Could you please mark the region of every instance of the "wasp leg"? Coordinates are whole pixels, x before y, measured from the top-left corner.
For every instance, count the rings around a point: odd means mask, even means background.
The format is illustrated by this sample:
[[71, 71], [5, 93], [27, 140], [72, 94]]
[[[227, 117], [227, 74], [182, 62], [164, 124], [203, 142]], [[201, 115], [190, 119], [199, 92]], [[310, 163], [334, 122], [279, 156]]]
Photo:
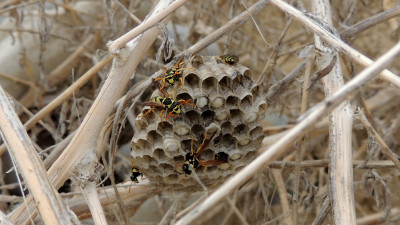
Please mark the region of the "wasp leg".
[[172, 91], [170, 95], [172, 98], [173, 93], [182, 85], [182, 87], [186, 92], [187, 90], [183, 87], [183, 83], [181, 82], [183, 82], [182, 78], [178, 78], [180, 79], [180, 81], [177, 85]]
[[161, 122], [162, 126], [164, 126], [163, 119], [162, 120], [162, 115], [165, 110], [164, 109], [162, 110], [161, 111], [159, 115]]
[[164, 66], [162, 69], [163, 69], [164, 76], [162, 77], [156, 78], [155, 81], [162, 80], [162, 85], [160, 89], [163, 89], [165, 86], [166, 82], [165, 75], [167, 70]]
[[170, 112], [167, 117], [165, 121], [169, 121], [168, 120], [171, 116], [175, 116], [177, 117], [181, 116], [177, 114], [173, 114], [173, 112]]
[[147, 116], [150, 112], [154, 110], [156, 108], [151, 107], [146, 113], [140, 116], [137, 117], [140, 118]]
[[[205, 132], [205, 136], [202, 142], [202, 143], [199, 148], [200, 150], [202, 148], [207, 138], [207, 132]], [[197, 152], [196, 151], [196, 153], [197, 153]]]
[[129, 187], [128, 193], [130, 193], [132, 184], [133, 182], [131, 180], [131, 183]]

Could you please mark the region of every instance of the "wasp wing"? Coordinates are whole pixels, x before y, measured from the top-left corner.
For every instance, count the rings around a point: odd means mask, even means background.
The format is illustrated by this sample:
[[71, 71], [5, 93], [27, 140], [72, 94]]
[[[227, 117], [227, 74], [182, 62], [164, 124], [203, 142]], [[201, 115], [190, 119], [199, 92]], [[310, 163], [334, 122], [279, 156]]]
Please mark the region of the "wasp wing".
[[200, 166], [204, 166], [207, 167], [205, 166], [220, 165], [226, 163], [226, 162], [218, 160], [206, 160], [208, 161], [204, 160], [205, 161], [201, 160], [200, 160], [199, 164]]
[[215, 131], [214, 134], [208, 139], [204, 142], [202, 144], [196, 152], [196, 153], [194, 157], [195, 158], [197, 158], [201, 153], [209, 144], [215, 135], [216, 133]]
[[157, 102], [147, 102], [140, 104], [143, 106], [147, 106], [159, 108], [163, 108], [166, 107], [162, 104]]

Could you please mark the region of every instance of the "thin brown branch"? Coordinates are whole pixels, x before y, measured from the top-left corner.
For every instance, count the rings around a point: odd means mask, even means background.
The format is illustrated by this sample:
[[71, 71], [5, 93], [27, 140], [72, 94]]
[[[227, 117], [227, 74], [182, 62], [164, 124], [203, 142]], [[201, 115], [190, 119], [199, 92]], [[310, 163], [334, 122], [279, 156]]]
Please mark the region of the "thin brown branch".
[[114, 54], [117, 50], [121, 48], [130, 41], [132, 40], [147, 30], [153, 27], [158, 23], [184, 4], [189, 0], [176, 0], [163, 10], [160, 11], [156, 13], [150, 18], [149, 18], [133, 29], [119, 38], [115, 40], [110, 43], [108, 48], [109, 48], [110, 53]]
[[227, 33], [248, 20], [250, 15], [256, 13], [265, 7], [268, 3], [269, 2], [264, 0], [260, 0], [254, 4], [245, 11], [233, 18], [228, 22], [227, 23], [211, 33], [200, 41], [195, 44], [188, 49], [187, 48], [187, 52], [191, 54], [195, 54], [205, 48], [212, 43], [219, 39], [223, 36], [223, 34]]
[[343, 40], [347, 41], [352, 37], [359, 33], [368, 29], [374, 26], [391, 18], [396, 17], [400, 15], [400, 5], [397, 5], [391, 9], [384, 11], [359, 22], [349, 27], [342, 30], [340, 35]]
[[307, 91], [311, 89], [317, 81], [328, 75], [332, 70], [337, 61], [337, 55], [334, 55], [329, 64], [324, 68], [319, 71], [311, 77], [310, 84], [307, 89]]
[[257, 83], [263, 83], [268, 75], [272, 73], [274, 66], [275, 68], [277, 56], [280, 50], [282, 41], [284, 37], [285, 37], [290, 26], [292, 21], [290, 17], [286, 20], [286, 24], [283, 30], [277, 40], [275, 42], [272, 51], [269, 56], [266, 64], [263, 69], [258, 78]]
[[[297, 166], [301, 169], [314, 168], [318, 168], [323, 167], [327, 168], [329, 165], [329, 160], [327, 159], [322, 159], [320, 160], [305, 160], [298, 163], [297, 162], [289, 161], [274, 161], [268, 166], [271, 168], [279, 169], [284, 168], [292, 169], [296, 167]], [[379, 161], [370, 161], [366, 162], [362, 160], [354, 160], [352, 164], [353, 164], [353, 168], [360, 169], [383, 169], [396, 168], [396, 167], [393, 162], [389, 160]]]
[[88, 45], [93, 44], [93, 43], [95, 39], [95, 35], [91, 34], [79, 45], [73, 53], [72, 53], [60, 64], [47, 75], [47, 82], [51, 88], [52, 87], [63, 81], [70, 75], [71, 71], [71, 70], [78, 61], [79, 57], [82, 53], [87, 47]]
[[[45, 117], [57, 107], [67, 100], [67, 99], [71, 97], [74, 92], [81, 87], [88, 81], [90, 80], [92, 76], [96, 75], [98, 71], [99, 71], [112, 60], [113, 56], [109, 56], [104, 59], [90, 69], [81, 77], [61, 94], [50, 103], [44, 107], [32, 117], [24, 124], [27, 130], [31, 129], [36, 123]], [[0, 146], [0, 157], [7, 150], [4, 144]]]
[[399, 171], [400, 171], [400, 161], [399, 163], [400, 157], [391, 150], [386, 144], [382, 138], [376, 131], [371, 124], [367, 119], [361, 109], [358, 109], [358, 114], [360, 122], [361, 121], [365, 127], [368, 133], [368, 135], [372, 137], [378, 142], [381, 147], [382, 153], [391, 160]]
[[329, 213], [330, 212], [332, 207], [330, 198], [327, 196], [324, 200], [322, 207], [319, 212], [312, 224], [313, 225], [318, 225], [323, 224], [324, 221], [326, 217]]
[[286, 188], [285, 183], [282, 176], [281, 171], [276, 169], [272, 169], [272, 174], [274, 178], [279, 195], [281, 205], [283, 214], [284, 216], [284, 220], [283, 218], [284, 223], [288, 225], [292, 225], [294, 223], [293, 222], [290, 216], [291, 214], [290, 215], [291, 209], [290, 211], [290, 206], [288, 198], [288, 194]]
[[392, 221], [392, 219], [398, 220], [398, 219], [400, 212], [400, 208], [393, 208], [387, 217], [385, 217], [385, 212], [381, 212], [373, 214], [368, 215], [357, 219], [357, 225], [366, 225], [383, 224], [383, 223], [388, 221]]

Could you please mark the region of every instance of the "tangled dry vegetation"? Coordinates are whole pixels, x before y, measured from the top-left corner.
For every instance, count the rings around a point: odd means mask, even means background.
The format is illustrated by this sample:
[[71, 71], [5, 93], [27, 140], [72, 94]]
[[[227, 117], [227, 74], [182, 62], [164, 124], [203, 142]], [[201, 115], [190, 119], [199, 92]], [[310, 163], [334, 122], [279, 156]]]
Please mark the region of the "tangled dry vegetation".
[[[400, 6], [393, 0], [374, 1], [366, 0], [307, 0], [290, 2], [278, 0], [175, 0], [131, 1], [127, 0], [93, 1], [30, 1], [8, 0], [0, 3], [0, 82], [4, 91], [0, 91], [0, 127], [5, 144], [1, 144], [0, 209], [0, 224], [11, 224], [233, 224], [399, 224], [399, 197], [400, 103], [399, 64], [391, 63], [398, 52]], [[143, 138], [143, 146], [137, 146], [140, 140], [132, 138], [148, 127], [135, 121], [155, 89], [150, 80], [163, 74], [163, 67], [171, 68], [181, 56], [191, 66], [196, 55], [208, 56], [213, 64], [214, 56], [228, 53], [238, 56], [240, 65], [219, 64], [224, 71], [245, 70], [261, 88], [249, 89], [248, 93], [257, 91], [257, 101], [265, 101], [266, 107], [258, 108], [257, 124], [248, 125], [245, 119], [238, 119], [240, 125], [225, 121], [234, 116], [231, 107], [240, 107], [243, 118], [249, 113], [239, 104], [254, 98], [235, 95], [236, 89], [228, 91], [230, 95], [213, 88], [225, 81], [202, 81], [227, 104], [228, 116], [219, 121], [222, 111], [204, 104], [187, 117], [191, 110], [184, 109], [181, 118], [171, 118], [164, 127], [171, 128], [176, 124], [193, 123], [201, 114], [202, 125], [190, 127], [182, 138], [175, 135], [164, 137], [169, 131], [161, 126], [152, 130], [152, 139]], [[151, 148], [166, 138], [178, 140], [179, 151], [190, 146], [190, 136], [195, 136], [195, 145], [200, 146], [204, 131], [218, 131], [205, 154], [212, 158], [221, 151], [217, 140], [235, 145], [224, 145], [228, 164], [240, 166], [231, 173], [224, 172], [228, 179], [218, 179], [220, 168], [203, 169], [196, 175], [185, 176], [174, 163], [184, 160], [183, 154], [173, 159], [163, 154], [164, 163], [145, 164], [164, 153], [162, 144], [157, 145], [158, 153]], [[144, 179], [138, 176], [139, 184], [130, 184], [132, 157], [141, 155], [135, 151], [146, 148], [150, 159], [136, 159], [143, 167]], [[243, 146], [258, 147], [249, 161], [233, 162], [232, 154], [250, 151]], [[152, 179], [151, 170], [173, 177], [168, 182]], [[195, 72], [188, 68], [183, 75], [189, 89], [194, 76]], [[214, 99], [207, 93], [198, 98], [192, 94], [193, 101], [198, 107], [200, 97]], [[255, 138], [243, 141], [242, 129]], [[253, 142], [263, 136], [261, 147]], [[207, 180], [208, 174], [213, 174], [218, 180]]]

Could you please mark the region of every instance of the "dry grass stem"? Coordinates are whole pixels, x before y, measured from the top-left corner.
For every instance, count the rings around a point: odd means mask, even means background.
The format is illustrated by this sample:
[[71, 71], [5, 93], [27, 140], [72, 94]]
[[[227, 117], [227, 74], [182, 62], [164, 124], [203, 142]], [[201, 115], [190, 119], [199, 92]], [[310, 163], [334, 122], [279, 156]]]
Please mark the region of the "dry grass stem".
[[[92, 76], [96, 75], [99, 70], [100, 70], [112, 60], [113, 56], [108, 56], [108, 57], [104, 59], [90, 69], [81, 77], [73, 84], [61, 94], [50, 103], [44, 107], [24, 124], [27, 130], [31, 129], [35, 124], [46, 116], [57, 107], [59, 106], [69, 98], [71, 97], [74, 92], [75, 91], [81, 87], [88, 81], [90, 80]], [[2, 155], [6, 150], [6, 146], [5, 148], [4, 144], [0, 146], [0, 155]]]
[[332, 207], [331, 203], [331, 199], [330, 201], [329, 197], [326, 197], [323, 202], [322, 207], [319, 211], [319, 212], [312, 224], [313, 225], [318, 225], [323, 224], [324, 220], [331, 210]]
[[346, 28], [340, 32], [340, 35], [343, 40], [347, 40], [359, 33], [372, 27], [379, 23], [383, 22], [391, 18], [396, 17], [400, 15], [400, 5], [397, 5], [390, 9], [377, 14], [370, 17], [355, 24], [350, 27]]
[[15, 171], [22, 174], [31, 194], [36, 202], [41, 202], [37, 206], [44, 222], [50, 224], [70, 224], [71, 222], [69, 218], [68, 211], [61, 198], [52, 185], [47, 176], [46, 171], [35, 149], [32, 144], [30, 139], [18, 117], [15, 112], [2, 87], [0, 87], [0, 121], [1, 135], [7, 146], [15, 164]]
[[[345, 101], [341, 106], [333, 110], [329, 119], [329, 127], [330, 165], [330, 193], [329, 193], [334, 214], [334, 220], [336, 224], [355, 224], [356, 219], [354, 203], [353, 175], [352, 158], [352, 111], [349, 101]], [[325, 71], [328, 67], [328, 71], [325, 74], [323, 80], [326, 99], [328, 98], [344, 86], [344, 81], [339, 62], [337, 60], [337, 53], [329, 46], [324, 45], [319, 36], [315, 35], [316, 61], [316, 66], [319, 71]], [[321, 19], [331, 25], [332, 23], [330, 2], [325, 0], [314, 0], [312, 6], [314, 14]], [[313, 85], [313, 77], [312, 76], [310, 87]]]
[[351, 97], [351, 95], [358, 91], [358, 88], [374, 77], [377, 73], [387, 66], [400, 52], [400, 42], [359, 74], [353, 79], [346, 84], [337, 92], [323, 102], [315, 106], [307, 113], [303, 116], [298, 124], [290, 130], [278, 141], [265, 151], [252, 162], [228, 180], [212, 194], [201, 204], [189, 213], [176, 222], [177, 225], [190, 224], [201, 216], [213, 206], [235, 190], [244, 183], [257, 172], [268, 166], [271, 162], [284, 153], [290, 148], [293, 142], [310, 130], [311, 127], [319, 120], [329, 113], [347, 99]]
[[114, 54], [117, 50], [121, 48], [130, 41], [137, 37], [139, 35], [146, 31], [154, 26], [177, 9], [187, 2], [189, 0], [176, 0], [163, 10], [160, 11], [154, 14], [149, 18], [144, 21], [139, 25], [119, 38], [113, 41], [109, 44], [109, 49], [110, 53]]
[[400, 212], [400, 208], [392, 208], [390, 213], [388, 217], [385, 218], [384, 212], [377, 213], [362, 217], [358, 219], [357, 220], [357, 225], [367, 225], [382, 224], [391, 220], [392, 219], [397, 220], [399, 216]]
[[294, 224], [293, 223], [291, 216], [291, 211], [289, 202], [288, 195], [285, 185], [285, 183], [280, 170], [274, 169], [273, 168], [272, 172], [276, 185], [278, 191], [283, 213], [282, 213], [284, 216], [283, 220], [285, 224], [290, 225]]
[[381, 147], [381, 149], [382, 153], [392, 161], [398, 170], [400, 170], [400, 163], [399, 161], [400, 157], [391, 150], [386, 144], [382, 138], [377, 132], [368, 120], [361, 109], [358, 109], [358, 115], [359, 119], [365, 127], [367, 131], [369, 136], [370, 136], [375, 140], [376, 140]]
[[[141, 182], [144, 184], [132, 186], [129, 193], [129, 185], [117, 186], [119, 194], [120, 194], [123, 201], [123, 203], [127, 210], [134, 211], [147, 199], [161, 192], [161, 190], [157, 188], [149, 186], [147, 182]], [[109, 209], [115, 209], [115, 205], [117, 200], [116, 195], [113, 189], [109, 187], [107, 188], [98, 188], [98, 198], [105, 212], [108, 212], [108, 214], [114, 210]], [[71, 210], [81, 219], [90, 217], [90, 212], [87, 203], [86, 199], [82, 196], [68, 199], [68, 204]], [[81, 194], [80, 192], [76, 194]]]
[[1, 210], [0, 213], [0, 224], [7, 225], [12, 225], [12, 224], [7, 217]]
[[[297, 166], [297, 165], [302, 169], [308, 168], [327, 167], [330, 161], [327, 159], [323, 159], [319, 160], [303, 160], [302, 162], [298, 163], [290, 161], [274, 161], [268, 166], [271, 168], [279, 169], [279, 168], [283, 169], [284, 168], [293, 168]], [[361, 160], [354, 160], [352, 164], [353, 164], [353, 168], [362, 169], [380, 169], [397, 168], [391, 160], [370, 161], [366, 162]]]
[[[82, 53], [87, 47], [88, 46], [93, 43], [95, 39], [95, 35], [92, 34], [87, 37], [68, 58], [64, 60], [62, 64], [55, 68], [52, 72], [47, 75], [47, 80], [49, 87], [53, 87], [63, 81], [69, 76], [71, 72], [71, 68], [75, 67], [79, 59], [79, 57]], [[99, 64], [104, 66], [104, 64], [100, 63]]]
[[254, 4], [245, 11], [233, 18], [224, 25], [217, 29], [195, 44], [194, 45], [187, 49], [187, 52], [191, 54], [195, 54], [222, 37], [222, 36], [245, 22], [249, 19], [250, 15], [256, 13], [265, 7], [268, 3], [269, 2], [264, 0], [260, 0]]
[[105, 215], [104, 211], [100, 203], [99, 197], [96, 188], [96, 183], [94, 182], [88, 182], [84, 188], [82, 188], [82, 192], [85, 197], [93, 219], [94, 224], [97, 225], [108, 225]]
[[[342, 41], [334, 34], [328, 31], [321, 25], [316, 21], [315, 21], [310, 17], [311, 15], [302, 12], [291, 6], [285, 2], [280, 0], [270, 0], [271, 3], [275, 5], [283, 11], [289, 14], [298, 20], [304, 25], [306, 26], [335, 48], [340, 51], [347, 55], [360, 64], [366, 66], [370, 65], [373, 61], [359, 52], [354, 49]], [[400, 87], [400, 78], [396, 75], [388, 70], [383, 70], [380, 74], [381, 77], [391, 83], [392, 83], [398, 87]]]

